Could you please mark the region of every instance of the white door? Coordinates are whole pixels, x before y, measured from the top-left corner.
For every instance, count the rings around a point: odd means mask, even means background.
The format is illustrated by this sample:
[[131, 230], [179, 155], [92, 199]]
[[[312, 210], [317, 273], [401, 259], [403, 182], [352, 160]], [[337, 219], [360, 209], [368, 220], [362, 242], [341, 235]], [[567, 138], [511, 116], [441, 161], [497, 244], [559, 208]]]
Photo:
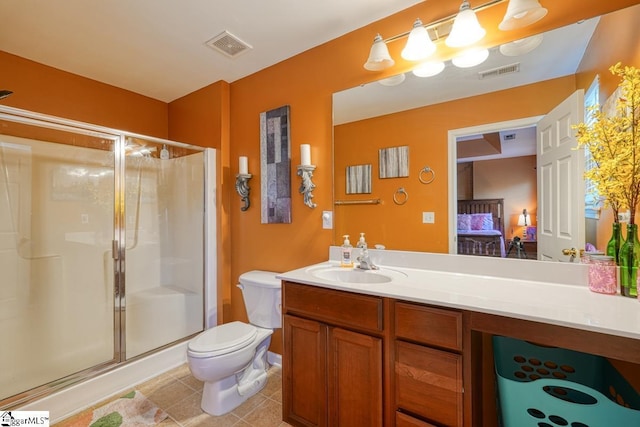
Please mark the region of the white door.
[[585, 247], [584, 194], [583, 172], [584, 168], [584, 151], [576, 149], [577, 143], [572, 126], [584, 120], [584, 90], [578, 90], [539, 121], [537, 131], [537, 180], [538, 202], [538, 258], [547, 261], [579, 261], [571, 256], [563, 254], [563, 249], [575, 249], [579, 258], [579, 250]]

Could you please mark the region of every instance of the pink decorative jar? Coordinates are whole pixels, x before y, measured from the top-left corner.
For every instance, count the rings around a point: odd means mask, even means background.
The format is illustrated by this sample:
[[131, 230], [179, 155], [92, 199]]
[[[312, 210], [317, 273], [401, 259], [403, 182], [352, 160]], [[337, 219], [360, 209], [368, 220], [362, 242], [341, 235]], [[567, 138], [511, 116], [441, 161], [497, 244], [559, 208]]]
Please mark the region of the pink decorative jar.
[[589, 289], [594, 292], [609, 294], [617, 294], [617, 267], [614, 258], [610, 256], [592, 255], [589, 260]]

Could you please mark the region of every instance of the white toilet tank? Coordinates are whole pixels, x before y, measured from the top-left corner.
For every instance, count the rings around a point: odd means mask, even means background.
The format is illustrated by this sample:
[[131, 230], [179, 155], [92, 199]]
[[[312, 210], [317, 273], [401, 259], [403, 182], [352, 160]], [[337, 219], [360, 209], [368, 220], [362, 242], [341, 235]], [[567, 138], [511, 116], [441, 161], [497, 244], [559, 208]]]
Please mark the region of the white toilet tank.
[[249, 322], [254, 325], [262, 328], [273, 329], [282, 327], [281, 296], [281, 281], [275, 277], [278, 273], [266, 271], [254, 270], [242, 274], [239, 278], [239, 286], [242, 291]]

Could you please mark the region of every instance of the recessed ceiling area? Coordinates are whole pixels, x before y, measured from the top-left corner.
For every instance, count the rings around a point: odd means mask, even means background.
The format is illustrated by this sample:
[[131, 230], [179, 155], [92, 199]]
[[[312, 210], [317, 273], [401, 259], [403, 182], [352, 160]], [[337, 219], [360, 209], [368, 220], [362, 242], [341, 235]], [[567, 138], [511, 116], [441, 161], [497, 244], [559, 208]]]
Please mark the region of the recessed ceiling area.
[[468, 135], [457, 139], [457, 159], [458, 163], [487, 160], [517, 157], [532, 155], [536, 155], [536, 126], [516, 129], [508, 129], [498, 132], [483, 134]]

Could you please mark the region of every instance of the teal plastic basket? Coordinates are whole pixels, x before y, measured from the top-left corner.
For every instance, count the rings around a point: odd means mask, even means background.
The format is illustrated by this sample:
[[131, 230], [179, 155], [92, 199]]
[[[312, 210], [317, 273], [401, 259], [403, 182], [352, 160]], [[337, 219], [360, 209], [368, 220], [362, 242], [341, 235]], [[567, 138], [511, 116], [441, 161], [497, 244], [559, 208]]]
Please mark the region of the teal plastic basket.
[[494, 337], [493, 342], [498, 391], [498, 403], [502, 427], [552, 427], [559, 426], [582, 427], [640, 426], [640, 396], [607, 359], [602, 357], [560, 348], [539, 346], [523, 341], [505, 337]]

